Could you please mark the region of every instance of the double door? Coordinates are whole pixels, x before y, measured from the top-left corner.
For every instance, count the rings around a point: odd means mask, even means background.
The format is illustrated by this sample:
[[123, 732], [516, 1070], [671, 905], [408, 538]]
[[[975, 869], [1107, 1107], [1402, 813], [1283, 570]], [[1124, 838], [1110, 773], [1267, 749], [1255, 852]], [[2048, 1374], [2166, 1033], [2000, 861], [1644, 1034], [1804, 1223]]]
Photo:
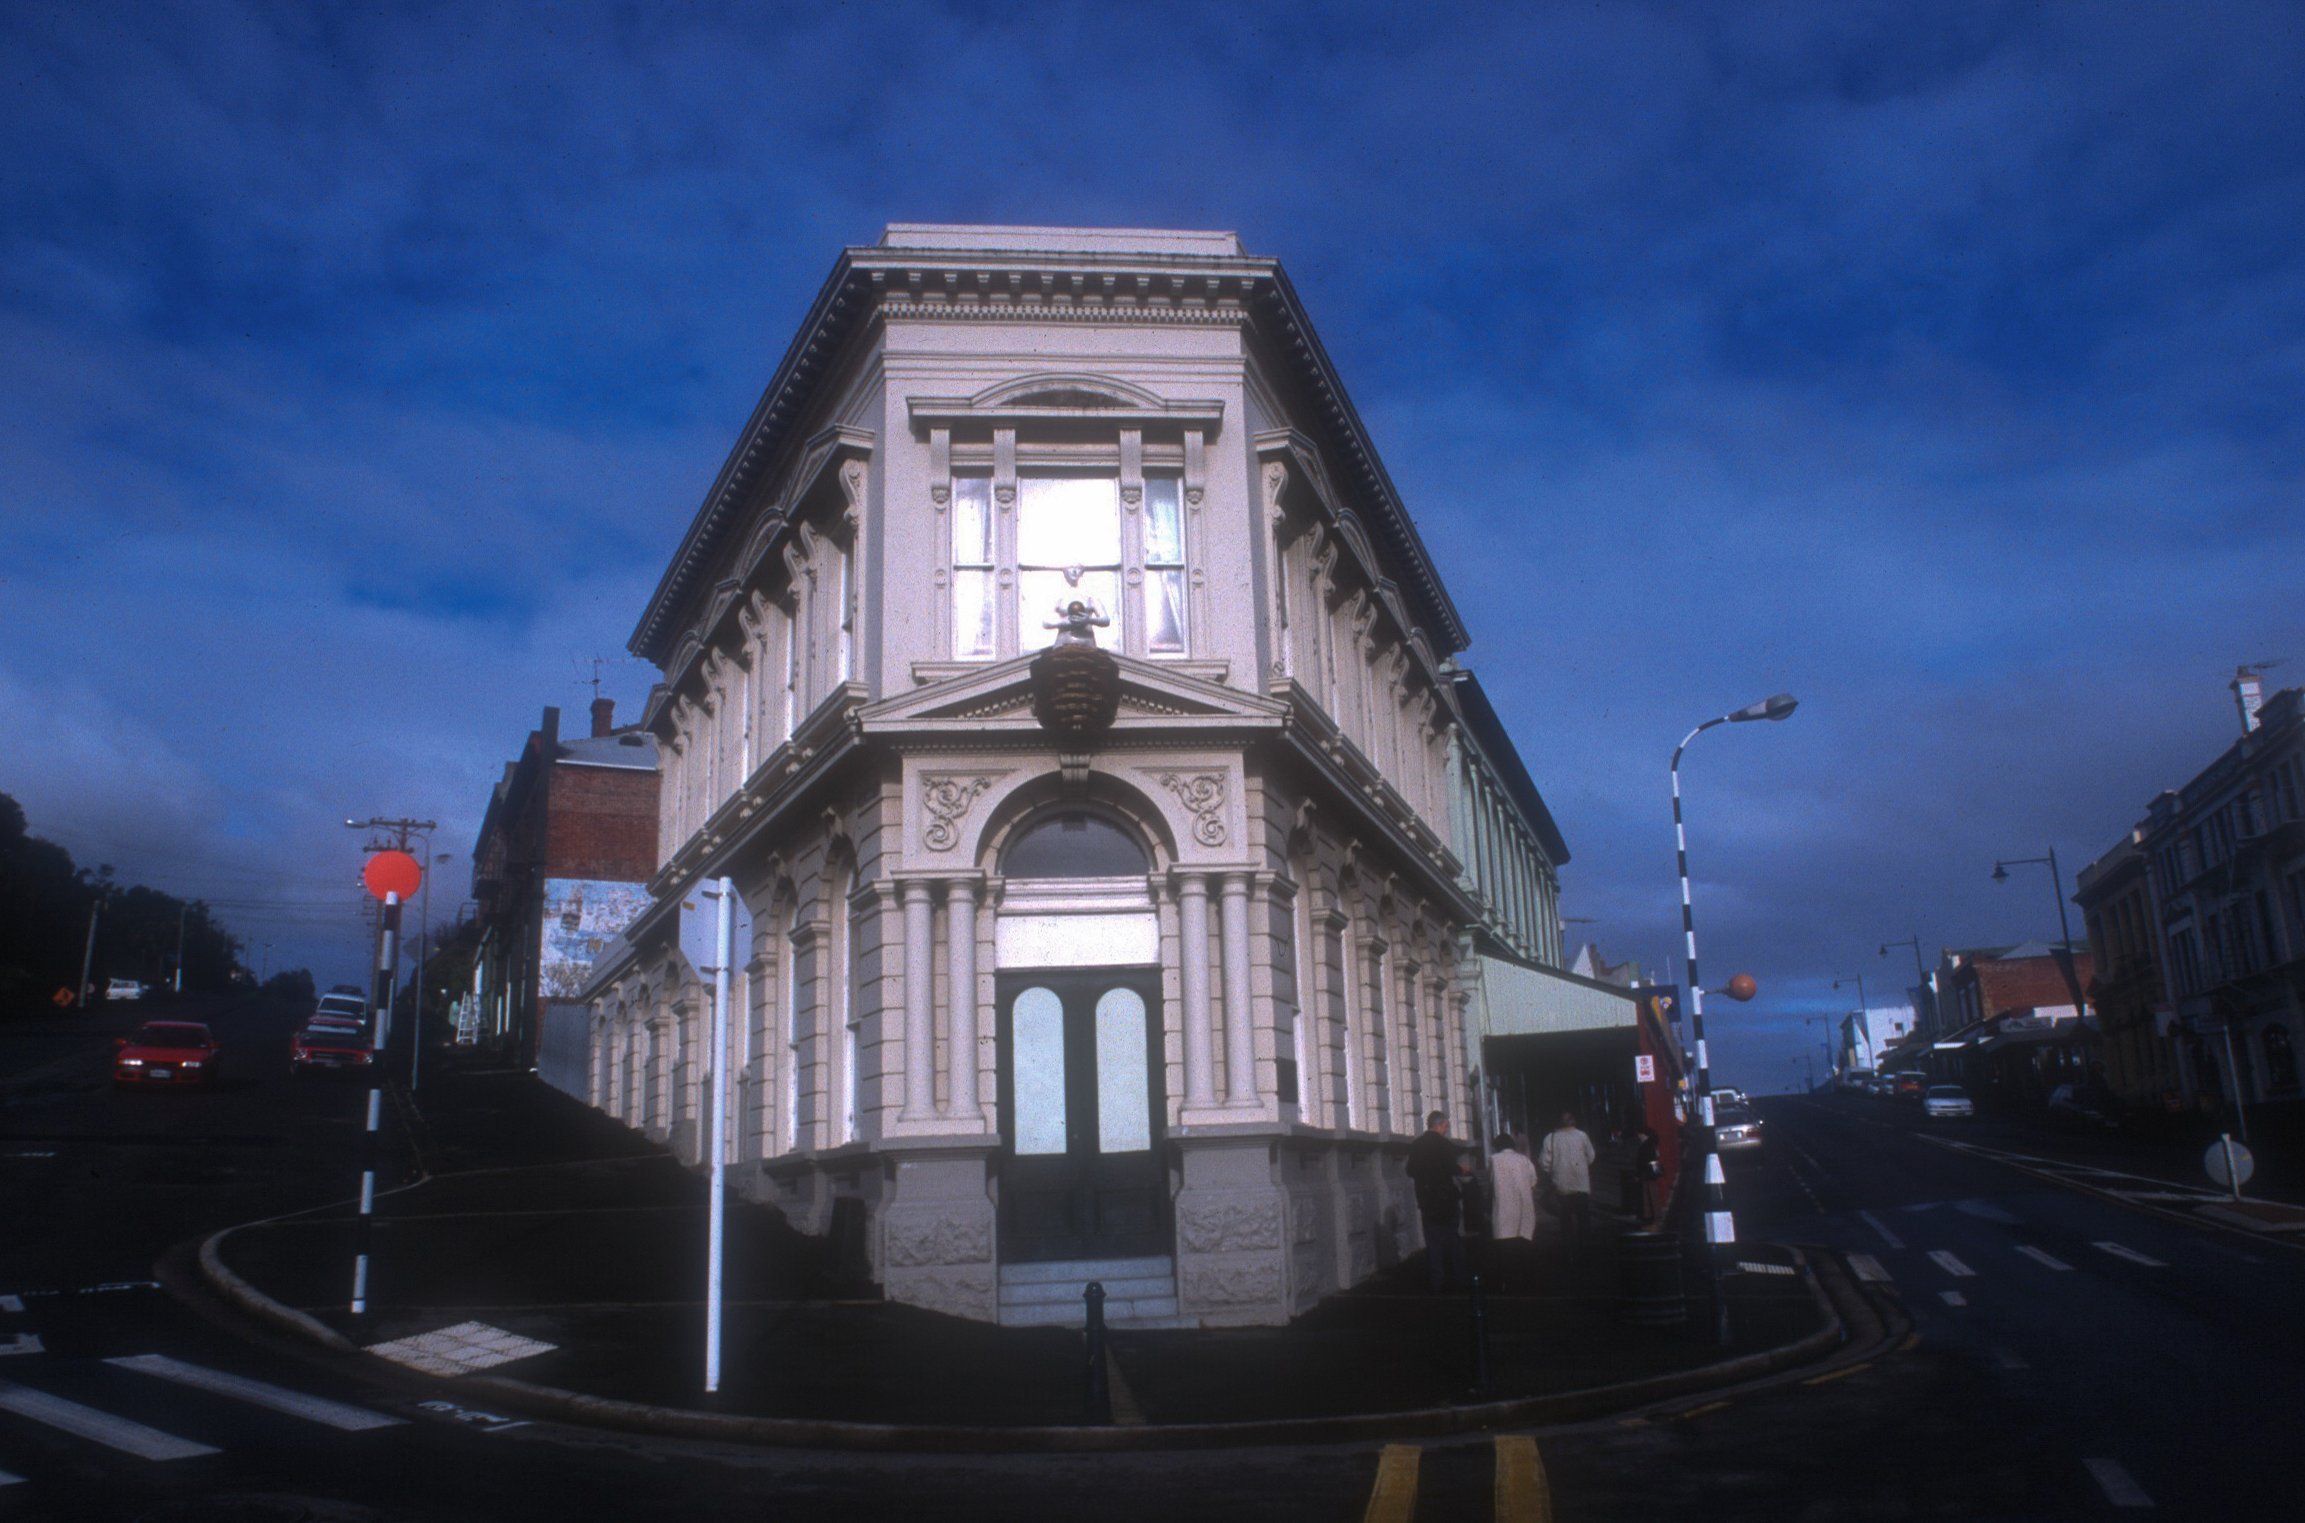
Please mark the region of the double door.
[[1158, 973], [1152, 969], [1066, 970], [1004, 972], [998, 984], [1003, 1165], [1000, 1199], [1003, 1261], [1027, 1261], [1155, 1255], [1170, 1251], [1167, 1177], [1162, 1145], [1165, 1111]]

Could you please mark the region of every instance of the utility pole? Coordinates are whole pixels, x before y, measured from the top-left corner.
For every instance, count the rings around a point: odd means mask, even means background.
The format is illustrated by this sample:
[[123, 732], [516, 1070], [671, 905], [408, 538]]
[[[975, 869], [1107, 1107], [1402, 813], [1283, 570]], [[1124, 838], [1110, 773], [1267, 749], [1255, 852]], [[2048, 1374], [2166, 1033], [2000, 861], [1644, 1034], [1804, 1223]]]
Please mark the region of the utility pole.
[[179, 933], [176, 951], [173, 991], [180, 995], [183, 987], [182, 980], [186, 925], [190, 904], [187, 902], [180, 906]]
[[83, 1007], [89, 1002], [92, 991], [91, 979], [93, 952], [101, 909], [110, 890], [114, 873], [113, 864], [100, 864], [96, 897], [92, 904], [82, 967], [77, 995]]
[[[373, 817], [364, 821], [347, 818], [343, 823], [347, 828], [389, 833], [394, 837], [390, 843], [373, 839], [363, 848], [370, 852], [391, 849], [406, 853], [412, 837], [424, 836], [427, 861], [430, 854], [429, 834], [438, 828], [437, 822], [403, 817]], [[386, 977], [388, 990], [397, 983], [398, 937], [387, 938], [383, 926], [379, 926], [379, 962]], [[388, 991], [385, 1008], [387, 1020], [378, 1037], [379, 1052], [389, 1034], [390, 997]], [[414, 1026], [416, 1042], [421, 1043], [421, 992], [420, 988], [417, 1019]], [[386, 917], [397, 931], [399, 916], [395, 911]]]

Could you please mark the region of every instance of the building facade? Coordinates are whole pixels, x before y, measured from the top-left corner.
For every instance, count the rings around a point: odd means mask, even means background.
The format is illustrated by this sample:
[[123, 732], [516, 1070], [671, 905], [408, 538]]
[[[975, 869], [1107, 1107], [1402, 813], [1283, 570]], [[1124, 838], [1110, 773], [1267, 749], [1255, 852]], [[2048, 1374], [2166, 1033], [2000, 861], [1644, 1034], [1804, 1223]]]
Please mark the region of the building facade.
[[2139, 829], [2137, 847], [2148, 862], [2181, 1084], [2194, 1095], [2221, 1101], [2237, 1093], [2245, 1103], [2292, 1105], [2305, 1095], [2298, 1045], [2305, 1028], [2305, 690], [2286, 689], [2259, 703], [2255, 672], [2245, 669], [2235, 681], [2244, 734], [2189, 783], [2155, 799]]
[[2163, 1110], [2182, 1109], [2189, 1102], [2178, 1062], [2160, 952], [2159, 926], [2142, 829], [2134, 830], [2077, 875], [2074, 902], [2084, 913], [2094, 973], [2089, 993], [2102, 1037], [2102, 1077], [2106, 1090], [2123, 1105]]
[[844, 251], [651, 599], [631, 646], [664, 673], [644, 721], [666, 754], [655, 902], [591, 986], [593, 1100], [698, 1161], [711, 1086], [710, 992], [676, 951], [677, 899], [703, 877], [732, 877], [756, 927], [733, 983], [731, 1180], [809, 1232], [861, 1216], [874, 1275], [892, 1298], [989, 1321], [1077, 1321], [1081, 1280], [1104, 1279], [1116, 1321], [1276, 1322], [1416, 1248], [1416, 1211], [1399, 1162], [1428, 1109], [1471, 1115], [1465, 947], [1480, 926], [1538, 950], [1559, 933], [1547, 872], [1470, 873], [1461, 811], [1466, 765], [1455, 656], [1468, 636], [1283, 271], [1227, 234], [892, 225], [879, 244]]
[[494, 789], [472, 852], [472, 889], [481, 930], [473, 987], [479, 1039], [506, 1045], [523, 1063], [538, 1064], [547, 1057], [548, 1031], [560, 1006], [553, 1074], [568, 1088], [567, 1046], [583, 1047], [581, 1000], [595, 958], [650, 902], [645, 885], [655, 874], [660, 819], [657, 741], [639, 728], [615, 726], [613, 700], [593, 701], [589, 735], [563, 738], [558, 708], [548, 708]]
[[2072, 990], [2087, 988], [2095, 973], [2087, 948], [2031, 942], [2013, 946], [1944, 951], [1935, 980], [1941, 1032], [1932, 1042], [1909, 1042], [1897, 1052], [1928, 1051], [1927, 1070], [1968, 1083], [1990, 1097], [2023, 1105], [2044, 1103], [2062, 1084], [2089, 1084], [2098, 1062], [2098, 1033], [2083, 1004], [2076, 1004]]

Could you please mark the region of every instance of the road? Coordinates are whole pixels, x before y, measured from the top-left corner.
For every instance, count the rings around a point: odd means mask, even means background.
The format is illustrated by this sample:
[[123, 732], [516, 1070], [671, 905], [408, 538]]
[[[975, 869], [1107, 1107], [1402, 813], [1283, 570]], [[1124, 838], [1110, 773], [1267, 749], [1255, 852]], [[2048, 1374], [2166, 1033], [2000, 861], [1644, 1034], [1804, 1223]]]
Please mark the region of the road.
[[[1530, 1447], [1497, 1440], [1123, 1456], [876, 1456], [767, 1451], [633, 1438], [448, 1406], [427, 1388], [260, 1337], [215, 1316], [180, 1267], [181, 1244], [221, 1226], [344, 1199], [362, 1157], [361, 1089], [290, 1079], [284, 1056], [294, 1011], [243, 999], [183, 1008], [213, 1023], [227, 1044], [226, 1082], [214, 1094], [113, 1093], [105, 1081], [109, 1036], [158, 1007], [0, 1027], [0, 1181], [11, 1230], [0, 1236], [0, 1520], [670, 1518], [865, 1519], [915, 1513], [946, 1518], [1253, 1519], [1490, 1519], [1500, 1462], [1541, 1465], [1559, 1519], [1999, 1519], [2285, 1515], [2291, 1464], [2285, 1441], [2305, 1336], [2293, 1250], [2178, 1225], [2019, 1170], [1999, 1155], [2060, 1145], [1992, 1125], [1927, 1127], [1911, 1111], [1859, 1099], [1767, 1102], [1769, 1147], [1732, 1165], [1730, 1191], [1743, 1234], [1836, 1252], [1910, 1319], [1911, 1336], [1821, 1370], [1601, 1423], [1537, 1432]], [[1994, 1155], [1947, 1144], [1985, 1139]]]

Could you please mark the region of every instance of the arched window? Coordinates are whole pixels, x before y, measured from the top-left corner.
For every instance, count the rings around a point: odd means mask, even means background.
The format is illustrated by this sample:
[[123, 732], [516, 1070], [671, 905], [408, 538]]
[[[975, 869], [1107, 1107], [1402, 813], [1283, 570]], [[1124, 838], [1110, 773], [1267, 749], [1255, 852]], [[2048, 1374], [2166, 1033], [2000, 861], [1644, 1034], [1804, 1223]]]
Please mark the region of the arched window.
[[1010, 879], [1033, 880], [1142, 876], [1151, 869], [1146, 853], [1133, 834], [1100, 814], [1075, 810], [1052, 815], [1026, 828], [1005, 850], [1001, 871]]

